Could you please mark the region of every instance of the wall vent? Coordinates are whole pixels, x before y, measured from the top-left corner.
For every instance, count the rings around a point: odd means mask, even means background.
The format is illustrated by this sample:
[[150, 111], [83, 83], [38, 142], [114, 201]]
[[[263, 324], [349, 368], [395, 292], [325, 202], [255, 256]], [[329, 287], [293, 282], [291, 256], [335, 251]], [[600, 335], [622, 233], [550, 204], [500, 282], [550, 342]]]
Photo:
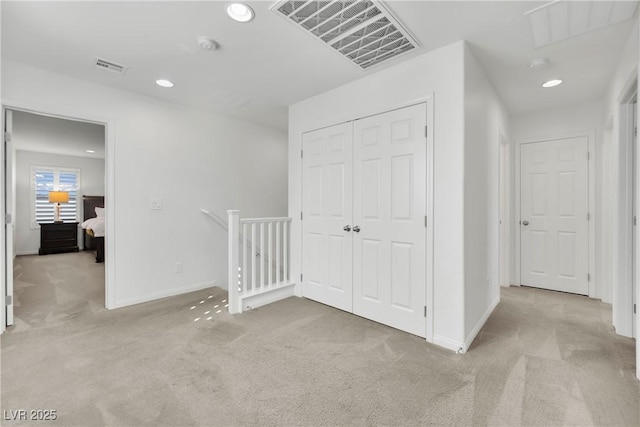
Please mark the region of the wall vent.
[[107, 70], [119, 74], [123, 76], [127, 72], [128, 67], [109, 61], [99, 58], [95, 58], [96, 60], [95, 64], [97, 68]]
[[421, 46], [379, 1], [371, 0], [319, 1], [285, 0], [277, 3], [271, 8], [275, 13], [283, 17], [288, 21], [331, 47], [340, 54], [363, 69], [368, 68]]

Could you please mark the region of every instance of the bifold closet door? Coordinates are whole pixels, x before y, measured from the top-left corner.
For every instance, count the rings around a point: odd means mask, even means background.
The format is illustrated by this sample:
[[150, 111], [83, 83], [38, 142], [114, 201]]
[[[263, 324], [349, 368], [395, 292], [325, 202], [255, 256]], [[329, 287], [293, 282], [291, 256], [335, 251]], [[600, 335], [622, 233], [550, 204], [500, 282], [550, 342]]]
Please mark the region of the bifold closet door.
[[352, 142], [353, 132], [351, 122], [303, 134], [303, 219], [302, 223], [303, 243], [303, 296], [334, 307], [352, 312], [352, 247], [351, 228], [353, 196], [352, 177], [353, 151]]
[[354, 121], [354, 190], [353, 243], [354, 247], [353, 286], [353, 313], [358, 315], [422, 337], [426, 337], [426, 320], [424, 315], [426, 284], [426, 230], [425, 223], [426, 201], [426, 104], [413, 106]]

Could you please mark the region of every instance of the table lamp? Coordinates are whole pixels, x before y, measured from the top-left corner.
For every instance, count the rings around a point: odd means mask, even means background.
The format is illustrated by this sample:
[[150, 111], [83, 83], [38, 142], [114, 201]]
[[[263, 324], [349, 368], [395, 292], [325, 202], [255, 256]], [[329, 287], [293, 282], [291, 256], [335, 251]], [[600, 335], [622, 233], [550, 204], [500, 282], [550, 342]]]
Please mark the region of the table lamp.
[[60, 223], [64, 222], [60, 219], [60, 203], [67, 203], [69, 200], [69, 193], [65, 191], [49, 191], [49, 203], [56, 203], [54, 210], [54, 223]]

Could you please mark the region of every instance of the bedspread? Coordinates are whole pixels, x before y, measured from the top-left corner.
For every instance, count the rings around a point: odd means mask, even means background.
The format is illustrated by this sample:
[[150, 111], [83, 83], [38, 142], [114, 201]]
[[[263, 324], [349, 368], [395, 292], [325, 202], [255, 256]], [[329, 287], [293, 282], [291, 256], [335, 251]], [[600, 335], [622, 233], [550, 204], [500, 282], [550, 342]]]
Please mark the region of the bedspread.
[[93, 230], [93, 237], [105, 237], [105, 217], [94, 217], [94, 218], [90, 218], [85, 221], [81, 225], [83, 229], [89, 229]]

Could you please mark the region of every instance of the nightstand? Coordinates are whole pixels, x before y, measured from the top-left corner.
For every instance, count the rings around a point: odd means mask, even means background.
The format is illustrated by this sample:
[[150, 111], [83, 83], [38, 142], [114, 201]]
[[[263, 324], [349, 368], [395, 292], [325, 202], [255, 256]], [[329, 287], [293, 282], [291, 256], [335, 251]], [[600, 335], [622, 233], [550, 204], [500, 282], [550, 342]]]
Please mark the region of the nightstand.
[[40, 223], [41, 240], [39, 252], [39, 255], [70, 252], [78, 252], [79, 250], [77, 239], [78, 229], [78, 222], [65, 222], [63, 223]]

